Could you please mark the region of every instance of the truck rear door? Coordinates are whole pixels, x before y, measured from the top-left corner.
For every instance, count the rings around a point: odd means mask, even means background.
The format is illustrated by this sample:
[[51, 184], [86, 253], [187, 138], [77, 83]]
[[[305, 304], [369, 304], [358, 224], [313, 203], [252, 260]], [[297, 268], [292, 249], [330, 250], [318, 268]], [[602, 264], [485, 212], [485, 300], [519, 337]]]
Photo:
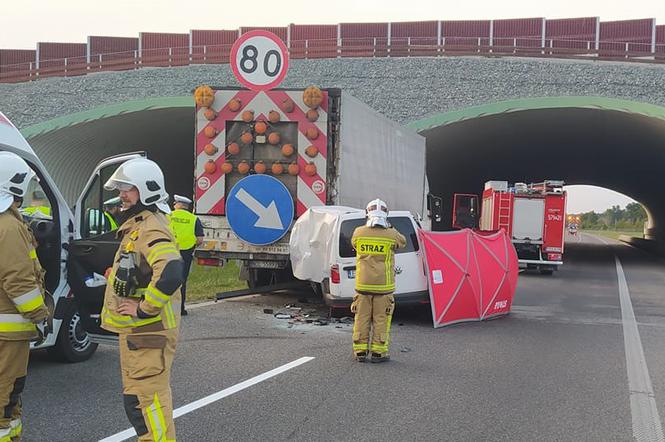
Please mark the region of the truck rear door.
[[513, 215], [513, 225], [512, 238], [514, 242], [527, 242], [539, 244], [543, 243], [544, 216], [545, 212], [545, 200], [541, 198], [520, 198], [516, 197], [514, 202]]
[[105, 285], [90, 287], [86, 284], [86, 280], [92, 277], [94, 273], [104, 275], [107, 268], [111, 266], [120, 241], [116, 237], [116, 230], [112, 228], [108, 220], [109, 213], [104, 213], [104, 201], [118, 195], [116, 191], [110, 192], [104, 189], [104, 184], [121, 163], [131, 159], [145, 156], [145, 153], [133, 153], [109, 158], [99, 163], [92, 174], [77, 201], [75, 209], [75, 239], [69, 244], [68, 271], [68, 280], [78, 306], [83, 327], [90, 333], [106, 335], [111, 334], [101, 329], [100, 324], [100, 316], [104, 297]]

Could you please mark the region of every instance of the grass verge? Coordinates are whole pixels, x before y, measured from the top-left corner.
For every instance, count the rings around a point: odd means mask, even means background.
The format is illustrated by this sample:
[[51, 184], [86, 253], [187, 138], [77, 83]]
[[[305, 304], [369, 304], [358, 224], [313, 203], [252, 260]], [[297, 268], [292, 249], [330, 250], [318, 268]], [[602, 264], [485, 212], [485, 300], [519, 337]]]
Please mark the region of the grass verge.
[[583, 230], [583, 232], [591, 234], [605, 237], [613, 239], [618, 240], [621, 235], [625, 235], [630, 236], [641, 238], [643, 237], [643, 231], [623, 231], [601, 230]]
[[203, 266], [193, 263], [187, 284], [187, 302], [200, 302], [215, 299], [216, 293], [247, 288], [247, 282], [239, 279], [239, 267], [235, 261], [228, 261], [223, 268], [215, 267]]

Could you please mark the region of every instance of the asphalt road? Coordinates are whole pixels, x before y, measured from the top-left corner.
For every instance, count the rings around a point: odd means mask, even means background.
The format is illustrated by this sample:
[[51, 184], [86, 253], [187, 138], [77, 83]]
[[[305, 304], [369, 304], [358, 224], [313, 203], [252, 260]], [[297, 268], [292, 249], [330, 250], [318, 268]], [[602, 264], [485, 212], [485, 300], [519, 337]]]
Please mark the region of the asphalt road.
[[[193, 308], [183, 325], [172, 378], [175, 407], [181, 407], [299, 359], [302, 364], [236, 392], [227, 390], [223, 398], [176, 418], [178, 441], [319, 440], [386, 440], [613, 441], [658, 439], [657, 429], [644, 429], [665, 415], [665, 264], [640, 251], [618, 243], [583, 235], [569, 240], [564, 267], [552, 276], [522, 273], [511, 315], [484, 323], [465, 324], [434, 330], [428, 308], [398, 309], [393, 328], [392, 360], [385, 364], [358, 364], [351, 359], [351, 326], [347, 324], [297, 324], [289, 328], [287, 321], [262, 312], [267, 306], [278, 310], [298, 297], [258, 296]], [[117, 349], [104, 345], [88, 362], [71, 365], [56, 364], [38, 352], [32, 357], [25, 399], [25, 441], [92, 441], [106, 438], [130, 427], [123, 412]], [[624, 307], [622, 312], [616, 255], [622, 266], [638, 331], [636, 342]], [[628, 382], [644, 381], [647, 369], [653, 391], [643, 391]], [[646, 359], [646, 367], [632, 360], [639, 356], [638, 343]], [[301, 304], [307, 310], [317, 306]]]

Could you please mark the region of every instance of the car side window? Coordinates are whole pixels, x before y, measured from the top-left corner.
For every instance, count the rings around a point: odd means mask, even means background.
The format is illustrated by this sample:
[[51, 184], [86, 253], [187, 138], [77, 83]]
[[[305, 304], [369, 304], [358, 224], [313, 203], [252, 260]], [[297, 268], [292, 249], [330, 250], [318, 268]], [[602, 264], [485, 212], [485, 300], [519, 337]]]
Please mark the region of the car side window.
[[85, 239], [94, 237], [117, 229], [119, 225], [118, 218], [119, 206], [110, 206], [104, 203], [117, 195], [117, 191], [108, 191], [102, 187], [118, 166], [117, 164], [102, 169], [99, 174], [95, 176], [82, 201], [82, 216], [80, 229], [81, 237]]
[[20, 210], [22, 214], [33, 218], [52, 219], [52, 207], [47, 195], [41, 185], [37, 180], [32, 180], [23, 200], [23, 203]]

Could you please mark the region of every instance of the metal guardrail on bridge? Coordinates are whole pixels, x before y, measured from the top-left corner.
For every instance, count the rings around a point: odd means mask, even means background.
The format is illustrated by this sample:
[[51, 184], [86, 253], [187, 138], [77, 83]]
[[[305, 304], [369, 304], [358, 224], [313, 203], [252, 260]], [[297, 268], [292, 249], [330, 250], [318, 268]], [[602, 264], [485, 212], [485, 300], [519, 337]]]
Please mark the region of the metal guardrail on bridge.
[[[665, 45], [655, 45], [655, 52], [653, 45], [645, 43], [590, 41], [563, 39], [519, 38], [498, 38], [444, 37], [440, 39], [408, 38], [374, 38], [306, 40], [290, 41], [289, 51], [291, 59], [312, 59], [358, 57], [436, 57], [461, 56], [561, 58], [640, 62], [645, 63], [665, 63]], [[173, 47], [94, 55], [89, 60], [84, 57], [78, 57], [41, 61], [39, 65], [35, 62], [0, 66], [0, 83], [14, 83], [32, 81], [43, 78], [79, 76], [96, 72], [133, 70], [145, 67], [172, 67], [199, 64], [228, 64], [232, 44], [183, 47]]]

